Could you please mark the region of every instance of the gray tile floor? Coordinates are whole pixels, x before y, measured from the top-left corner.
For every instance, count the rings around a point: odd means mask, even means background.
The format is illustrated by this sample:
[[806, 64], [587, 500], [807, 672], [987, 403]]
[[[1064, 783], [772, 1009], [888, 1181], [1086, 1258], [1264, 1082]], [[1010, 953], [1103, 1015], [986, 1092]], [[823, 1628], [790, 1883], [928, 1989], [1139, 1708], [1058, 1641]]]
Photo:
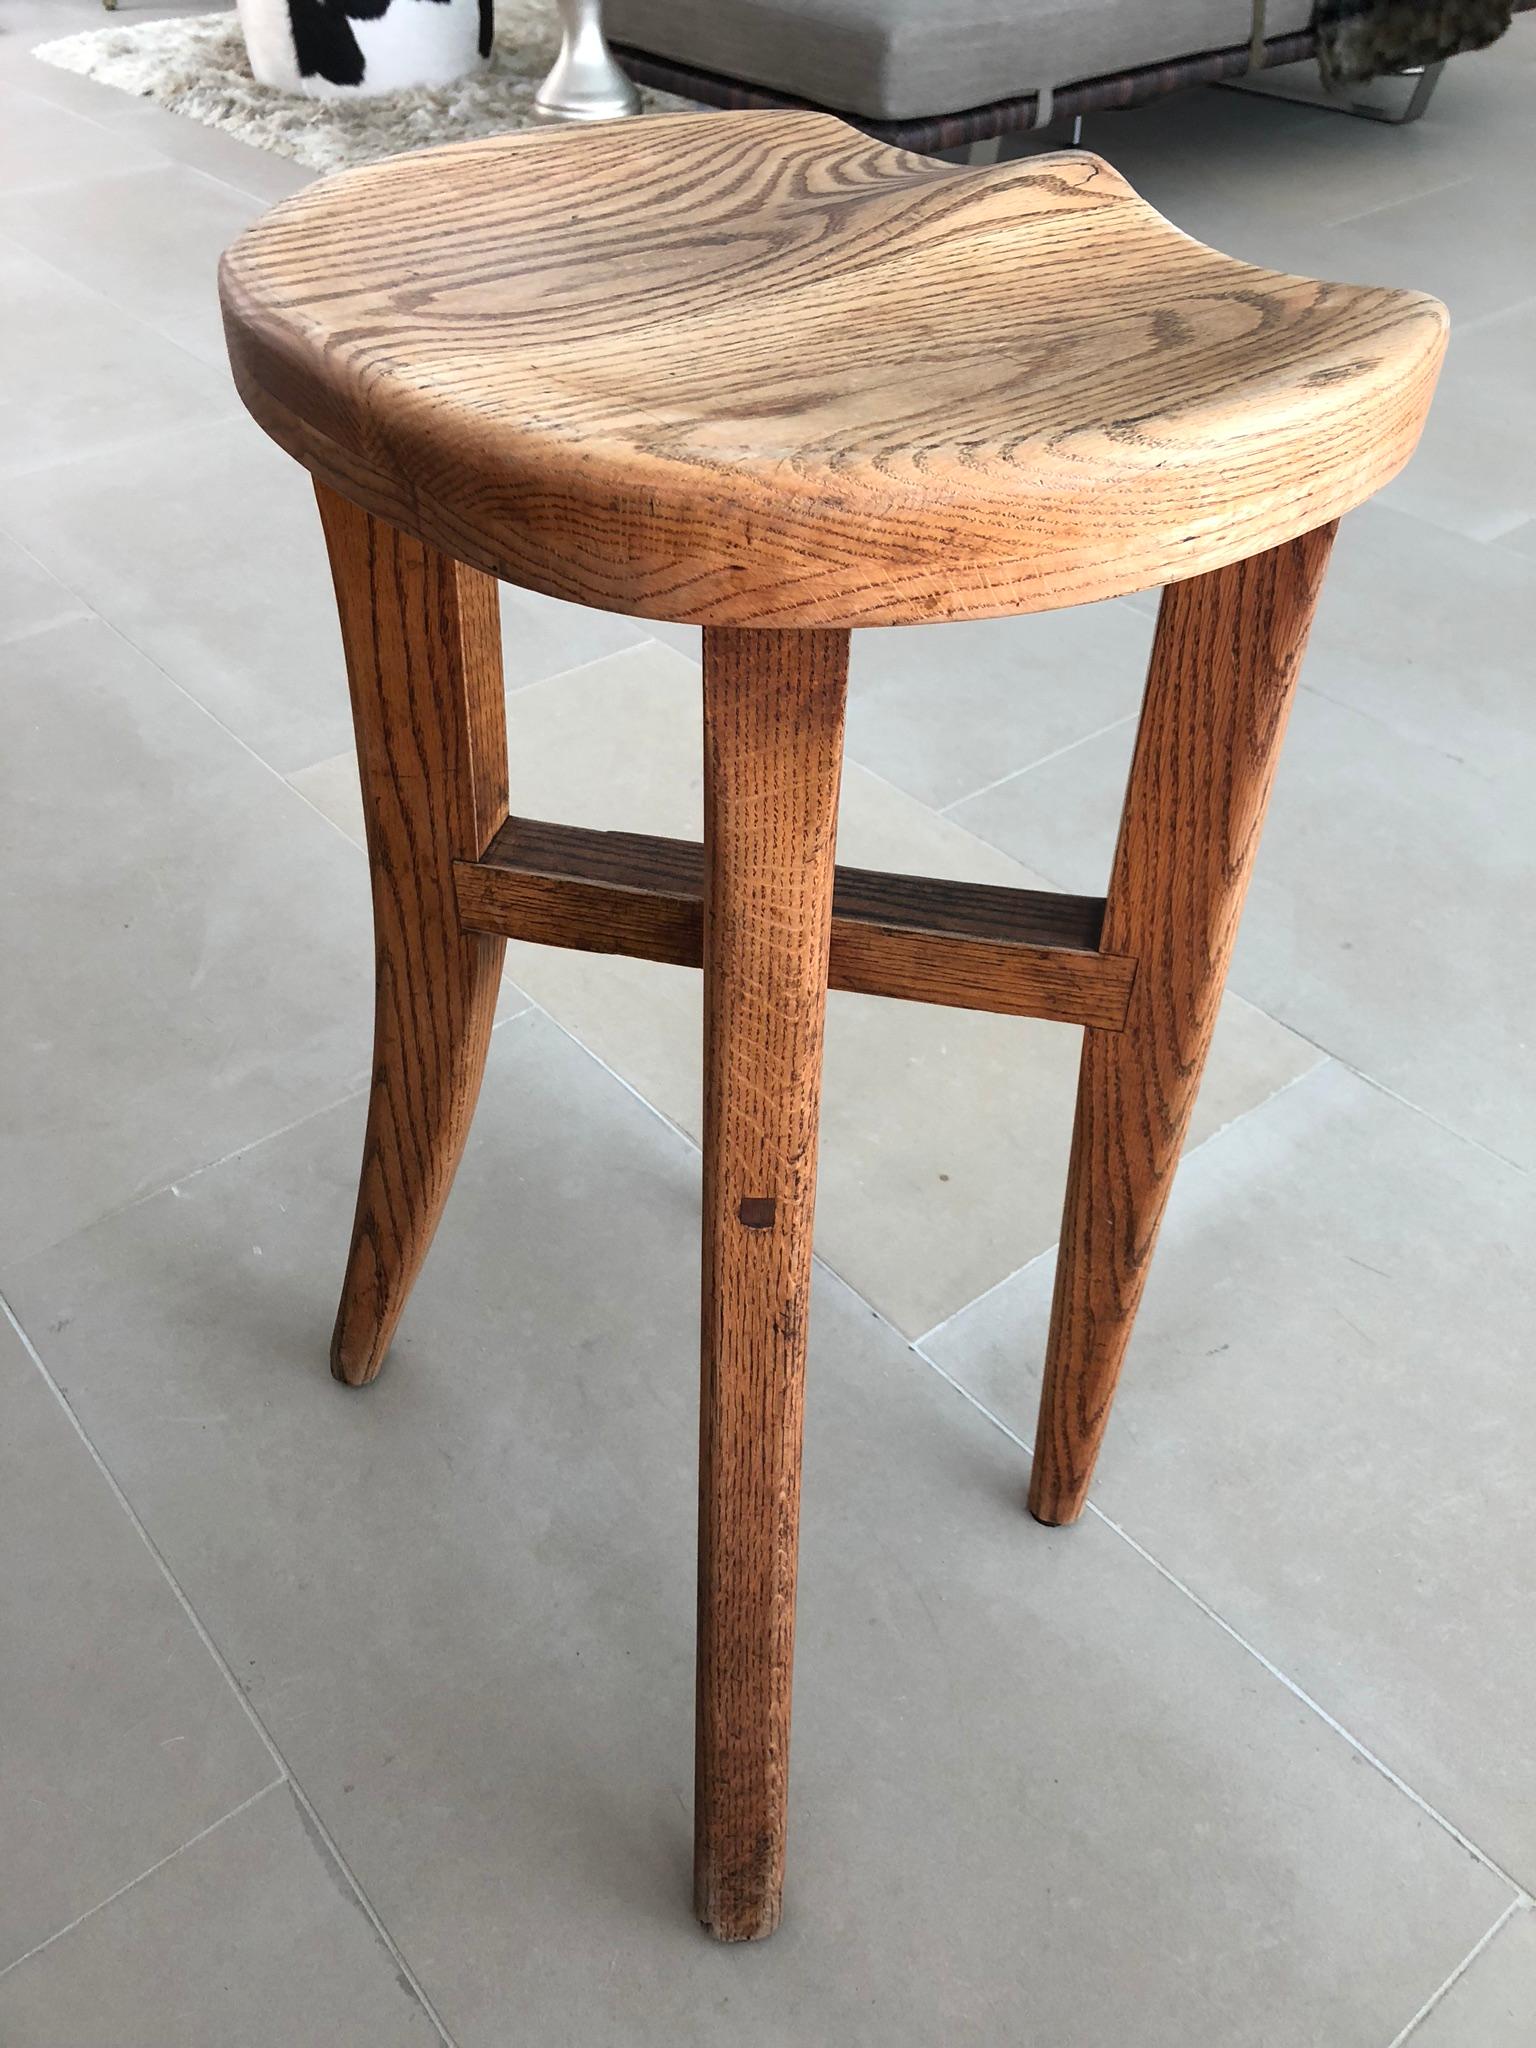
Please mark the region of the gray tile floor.
[[[101, 18], [90, 0], [0, 0], [0, 1043], [0, 1743], [0, 2039], [10, 2048], [271, 2043], [1060, 2044], [1060, 2048], [1529, 2048], [1536, 2039], [1532, 1297], [1536, 1091], [1530, 1054], [1536, 511], [1536, 20], [1449, 73], [1426, 121], [1400, 132], [1217, 90], [1091, 123], [1088, 137], [1181, 225], [1259, 261], [1441, 291], [1457, 334], [1420, 459], [1340, 538], [1204, 1098], [1089, 1518], [1070, 1533], [1031, 1524], [1021, 1503], [1071, 1100], [1070, 1032], [834, 998], [809, 1423], [790, 1890], [784, 1929], [762, 1950], [720, 1952], [688, 1919], [698, 983], [669, 969], [514, 949], [479, 1122], [437, 1249], [380, 1386], [358, 1399], [325, 1378], [323, 1354], [354, 1184], [369, 1025], [367, 891], [337, 635], [307, 486], [239, 412], [218, 356], [211, 269], [220, 245], [301, 172], [34, 61], [30, 42]], [[1144, 599], [1033, 620], [864, 636], [856, 648], [844, 857], [986, 879], [1102, 888], [1152, 615]], [[515, 799], [541, 814], [687, 834], [699, 817], [697, 637], [506, 594]]]

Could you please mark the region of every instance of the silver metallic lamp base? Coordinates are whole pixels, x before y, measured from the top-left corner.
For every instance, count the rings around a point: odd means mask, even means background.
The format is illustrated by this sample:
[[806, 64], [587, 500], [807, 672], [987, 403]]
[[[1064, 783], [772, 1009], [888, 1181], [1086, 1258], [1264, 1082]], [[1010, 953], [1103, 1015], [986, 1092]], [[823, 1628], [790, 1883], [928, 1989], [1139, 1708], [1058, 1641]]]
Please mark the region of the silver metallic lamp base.
[[602, 30], [601, 0], [561, 0], [563, 39], [560, 54], [534, 99], [534, 110], [541, 119], [553, 122], [615, 119], [639, 113], [640, 101], [636, 88], [611, 55]]

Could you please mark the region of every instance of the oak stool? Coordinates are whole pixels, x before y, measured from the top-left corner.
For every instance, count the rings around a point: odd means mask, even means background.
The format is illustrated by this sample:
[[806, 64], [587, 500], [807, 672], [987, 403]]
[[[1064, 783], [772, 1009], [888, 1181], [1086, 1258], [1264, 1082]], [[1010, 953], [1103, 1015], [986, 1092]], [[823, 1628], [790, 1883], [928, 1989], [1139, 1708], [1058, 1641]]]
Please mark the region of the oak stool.
[[[778, 1921], [783, 1870], [803, 1391], [825, 995], [829, 986], [1082, 1026], [1081, 1074], [1029, 1508], [1049, 1524], [1080, 1513], [1209, 1043], [1300, 659], [1337, 521], [1402, 467], [1420, 432], [1445, 342], [1445, 310], [1422, 294], [1293, 278], [1232, 260], [1182, 235], [1088, 152], [961, 168], [892, 149], [819, 112], [681, 115], [468, 142], [341, 174], [289, 198], [240, 236], [221, 269], [228, 342], [240, 395], [261, 426], [315, 476], [345, 641], [372, 868], [377, 957], [376, 1051], [357, 1210], [331, 1361], [354, 1387], [376, 1376], [444, 1206], [480, 1086], [507, 937], [702, 967], [706, 997], [695, 1909], [723, 1939], [766, 1936]], [[1022, 613], [1103, 599], [1166, 585], [1108, 892], [1103, 900], [834, 868], [849, 629]], [[704, 627], [705, 817], [703, 845], [510, 818], [496, 579], [596, 608]]]

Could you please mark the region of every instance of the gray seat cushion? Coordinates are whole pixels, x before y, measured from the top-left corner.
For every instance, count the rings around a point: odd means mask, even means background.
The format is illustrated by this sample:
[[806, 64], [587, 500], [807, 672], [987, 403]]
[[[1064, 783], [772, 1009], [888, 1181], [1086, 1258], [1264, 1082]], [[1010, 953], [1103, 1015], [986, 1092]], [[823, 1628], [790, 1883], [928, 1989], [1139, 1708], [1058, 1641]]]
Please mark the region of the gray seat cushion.
[[[605, 23], [610, 37], [661, 57], [873, 118], [907, 119], [944, 114], [1049, 87], [1245, 43], [1251, 32], [1251, 0], [606, 0]], [[1266, 33], [1273, 37], [1306, 28], [1313, 0], [1267, 0]]]

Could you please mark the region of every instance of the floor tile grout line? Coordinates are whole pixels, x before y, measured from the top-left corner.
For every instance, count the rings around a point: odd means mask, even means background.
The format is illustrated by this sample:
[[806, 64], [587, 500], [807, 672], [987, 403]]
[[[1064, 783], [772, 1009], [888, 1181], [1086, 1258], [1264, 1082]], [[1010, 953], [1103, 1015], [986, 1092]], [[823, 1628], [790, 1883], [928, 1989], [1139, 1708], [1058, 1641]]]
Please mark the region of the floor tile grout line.
[[[41, 632], [97, 621], [152, 668], [164, 681], [264, 770], [269, 777], [308, 807], [356, 851], [367, 852], [340, 823], [319, 806], [293, 779], [339, 757], [332, 754], [286, 773], [272, 763], [174, 675], [122, 625], [101, 610], [75, 586], [64, 581], [14, 533], [0, 525], [0, 534], [28, 555], [83, 608], [80, 612], [60, 618], [34, 630]], [[563, 682], [600, 662], [652, 645], [667, 645], [650, 635], [643, 639], [574, 664], [570, 668], [505, 686], [504, 694], [508, 699], [545, 683]], [[217, 420], [185, 426], [177, 432], [194, 432], [231, 423]]]
[[[68, 109], [104, 131], [151, 150], [162, 159], [160, 165], [149, 168], [181, 168], [259, 208], [258, 217], [292, 196], [295, 192], [275, 192], [242, 184], [222, 170], [213, 170], [187, 156], [172, 153], [133, 128], [134, 117], [145, 110], [170, 114], [202, 134], [212, 135], [250, 151], [258, 159], [292, 165], [305, 174], [305, 183], [313, 183], [325, 173], [282, 151], [248, 142], [230, 130], [192, 117], [155, 101], [94, 79], [88, 81], [125, 100], [125, 105], [104, 113], [100, 119], [72, 103]], [[33, 97], [44, 99], [47, 95], [23, 86]], [[88, 78], [88, 74], [66, 72], [77, 79]], [[53, 65], [48, 68], [64, 72], [66, 67]]]
[[[124, 305], [99, 286], [57, 261], [11, 231], [6, 237], [14, 246], [73, 287], [101, 301], [116, 323], [131, 325], [208, 371], [213, 367], [205, 357], [199, 356], [165, 329]], [[155, 430], [155, 435], [135, 434], [133, 440], [162, 439], [165, 435], [185, 432], [201, 424], [217, 423], [221, 415], [208, 422], [186, 421], [181, 426]], [[82, 457], [76, 455], [56, 458], [17, 473], [30, 475], [38, 467], [63, 466]], [[31, 196], [46, 196], [48, 191], [78, 190], [84, 185], [103, 180], [82, 180], [65, 187], [42, 188]], [[135, 174], [122, 171], [111, 175], [112, 181]], [[169, 160], [164, 166], [144, 167], [153, 170], [171, 167]]]
[[[702, 1157], [702, 1143], [649, 1099], [632, 1083], [541, 1004], [534, 1000], [529, 1004], [581, 1053], [612, 1079], [646, 1111], [682, 1142], [695, 1156]], [[915, 1341], [905, 1333], [822, 1253], [813, 1252], [813, 1262], [868, 1309], [903, 1345], [915, 1349]], [[1020, 1268], [1001, 1277], [993, 1286], [1001, 1286], [1025, 1268]], [[1053, 1245], [1045, 1248], [1025, 1265], [1049, 1255], [1057, 1248]], [[973, 1304], [968, 1303], [954, 1312], [958, 1315]], [[994, 1290], [989, 1286], [977, 1300]]]
[[0, 1317], [11, 1327], [81, 1441], [161, 1573], [206, 1650], [213, 1657], [278, 1769], [287, 1777], [286, 1763], [233, 1674], [230, 1666], [213, 1641], [145, 1525], [108, 1466], [6, 1296], [0, 1294]]
[[1528, 1174], [1531, 1169], [1501, 1153], [1481, 1140], [1446, 1123], [1422, 1105], [1338, 1055], [1329, 1053], [1327, 1057], [1335, 1059], [1366, 1086], [1377, 1091], [1457, 1142], [1465, 1144], [1508, 1169], [1521, 1174]]
[[1091, 1501], [1087, 1505], [1090, 1512], [1199, 1609], [1301, 1703], [1353, 1749], [1369, 1765], [1467, 1853], [1514, 1892], [1509, 1909], [1532, 1905], [1532, 1898], [1519, 1881], [1353, 1733], [1297, 1681], [1292, 1678], [1213, 1607], [1134, 1538], [1123, 1526]]
[[[76, 103], [56, 98], [32, 81], [29, 76], [7, 75], [3, 82], [6, 90], [38, 102], [40, 107], [65, 113], [108, 134], [113, 133], [115, 120], [120, 118], [122, 109], [113, 108], [110, 118], [104, 111], [99, 115]], [[17, 54], [26, 56], [49, 72], [83, 81], [105, 94], [111, 92], [130, 101], [130, 111], [139, 96], [129, 94], [122, 88], [108, 86], [102, 81], [37, 56], [38, 49], [53, 42], [68, 39], [67, 35], [44, 33], [37, 44], [28, 40], [35, 30], [24, 29], [12, 32], [24, 46]]]
[[1536, 309], [1536, 295], [1527, 295], [1509, 304], [1458, 322], [1456, 328], [1457, 337], [1462, 339], [1502, 320], [1511, 319]]
[[[17, 197], [42, 196], [49, 191], [67, 190], [80, 191], [92, 186], [123, 183], [130, 180], [139, 181], [154, 177], [163, 177], [166, 172], [180, 172], [219, 193], [246, 200], [253, 210], [251, 216], [253, 220], [277, 202], [263, 199], [262, 195], [251, 193], [233, 185], [184, 158], [173, 157], [154, 149], [153, 145], [144, 144], [159, 160], [149, 164], [138, 163], [121, 165], [114, 170], [95, 172], [80, 178], [69, 180], [66, 185], [34, 188], [32, 193], [18, 192]], [[61, 112], [85, 120], [91, 125], [113, 132], [109, 124], [95, 121], [60, 102], [49, 102], [58, 106]], [[14, 88], [33, 98], [48, 97], [25, 87]], [[60, 264], [53, 264], [66, 275], [75, 275]], [[13, 224], [9, 232], [11, 239], [19, 240]], [[126, 129], [122, 132], [125, 139], [131, 142], [135, 140]], [[127, 311], [112, 301], [116, 310]], [[35, 58], [35, 50], [28, 53], [37, 61], [45, 61]], [[89, 286], [88, 288], [99, 292], [99, 287]], [[280, 155], [275, 151], [267, 151], [272, 155]], [[83, 74], [66, 73], [77, 77]], [[31, 247], [29, 243], [21, 243], [25, 247]], [[53, 67], [62, 71], [66, 67]], [[124, 114], [132, 110], [125, 107]]]
[[[960, 796], [941, 806], [934, 806], [935, 813], [968, 830], [973, 829], [952, 815], [956, 810], [1059, 759], [1080, 747], [1139, 719], [1140, 707], [1104, 724]], [[1021, 866], [1029, 865], [1001, 848], [996, 848]], [[974, 831], [972, 835], [988, 845], [997, 844]]]
[[1519, 533], [1532, 522], [1534, 514], [1528, 509], [1498, 520], [1495, 531], [1488, 531], [1476, 536], [1467, 536], [1479, 545], [1497, 549], [1512, 535]]
[[1399, 193], [1356, 212], [1316, 223], [1319, 232], [1331, 233], [1340, 228], [1354, 226], [1377, 214], [1401, 207], [1408, 207], [1462, 186], [1475, 185], [1480, 181], [1475, 174], [1462, 173], [1413, 192]]
[[[28, 558], [45, 577], [78, 604], [90, 610], [87, 600], [69, 586], [45, 563], [32, 546], [0, 522], [0, 536]], [[60, 624], [69, 622], [62, 619], [52, 623]]]
[[[1522, 1885], [1340, 1722], [1327, 1709], [1110, 1516], [1089, 1500], [1087, 1510], [1177, 1591], [1192, 1602], [1214, 1624], [1434, 1823], [1515, 1893], [1510, 1907], [1529, 1907], [1536, 1903]], [[1027, 1461], [1033, 1462], [1032, 1446], [925, 1352], [919, 1343], [906, 1338], [866, 1296], [835, 1272], [832, 1276], [931, 1370], [1022, 1451]]]
[[[104, 626], [150, 666], [212, 725], [227, 737], [274, 781], [294, 794], [302, 797], [282, 771], [264, 758], [254, 747], [197, 697], [119, 623], [92, 606], [92, 612]], [[343, 832], [342, 836], [355, 847], [356, 843]]]
[[[23, 645], [61, 627], [88, 621], [90, 614], [81, 609], [36, 621], [31, 624], [9, 629], [0, 635], [0, 650], [6, 651]], [[75, 597], [75, 593], [68, 592], [69, 597]], [[83, 605], [83, 601], [76, 598], [76, 602]]]
[[[1445, 1122], [1431, 1111], [1357, 1065], [1348, 1057], [1328, 1047], [1308, 1032], [1266, 1010], [1235, 988], [1232, 993], [1270, 1021], [1311, 1047], [1320, 1054], [1323, 1061], [1333, 1062], [1369, 1088], [1380, 1093], [1455, 1141], [1466, 1145], [1509, 1170], [1524, 1174], [1531, 1170], [1496, 1150], [1480, 1139]], [[1283, 1085], [1279, 1093], [1319, 1069], [1315, 1066]], [[1233, 1127], [1230, 1122], [1220, 1127], [1222, 1131]], [[1203, 1149], [1206, 1139], [1195, 1150]]]
[[581, 1053], [612, 1079], [651, 1115], [676, 1136], [693, 1152], [702, 1157], [702, 1142], [649, 1099], [638, 1087], [612, 1066], [592, 1047], [535, 998], [530, 998], [529, 1007], [545, 1019]]
[[[581, 1053], [612, 1079], [646, 1111], [682, 1142], [695, 1156], [702, 1157], [702, 1143], [649, 1099], [634, 1085], [535, 999], [529, 1004]], [[857, 1300], [904, 1346], [915, 1349], [915, 1341], [905, 1333], [822, 1253], [813, 1252], [813, 1263]], [[1030, 1264], [1056, 1250], [1054, 1245], [1045, 1248], [1026, 1264]], [[994, 1285], [1000, 1286], [1016, 1275], [1009, 1273]], [[988, 1287], [978, 1299], [994, 1290]]]
[[[166, 442], [211, 431], [225, 431], [238, 424], [243, 414], [232, 408], [152, 430], [136, 430], [128, 434], [91, 443], [67, 453], [9, 463], [0, 474], [0, 483], [30, 483], [108, 457], [129, 456], [146, 446], [162, 447]], [[207, 371], [213, 367], [205, 359], [184, 348], [180, 352]], [[76, 595], [82, 594], [56, 570], [49, 571]], [[180, 348], [158, 329], [147, 330], [156, 338]], [[7, 536], [21, 544], [17, 533], [7, 528]], [[96, 612], [106, 623], [113, 624], [103, 613]]]
[[345, 1880], [367, 1920], [447, 2048], [456, 2046], [434, 2005], [275, 1742], [147, 1528], [101, 1454], [6, 1297], [0, 1293], [0, 1318], [9, 1324], [112, 1492], [207, 1652], [211, 1656], [319, 1840]]
[[288, 1778], [289, 1789], [311, 1828], [352, 1892], [360, 1909], [390, 1958], [394, 1963], [446, 2048], [457, 2047], [440, 2013], [406, 1958], [302, 1785], [290, 1772]]
[[1425, 2019], [1429, 2017], [1453, 1988], [1468, 1972], [1514, 1915], [1529, 1908], [1529, 1902], [1518, 1898], [1510, 1901], [1491, 1926], [1391, 2041], [1387, 2048], [1403, 2048]]
[[[1298, 689], [1321, 702], [1359, 718], [1395, 739], [1399, 744], [1429, 752], [1475, 775], [1480, 773], [1478, 766], [1465, 755], [1458, 755], [1435, 741], [1412, 731], [1381, 712], [1332, 693], [1312, 677], [1299, 682]], [[1470, 536], [1457, 536], [1467, 539], [1472, 546], [1493, 546], [1494, 542], [1479, 541]], [[1395, 516], [1411, 520], [1419, 515], [1399, 510]], [[1443, 534], [1450, 530], [1430, 527], [1428, 522], [1420, 520], [1430, 531]]]
[[[1125, 1528], [1090, 1500], [1086, 1509], [1170, 1585], [1190, 1601], [1248, 1655], [1434, 1823], [1515, 1893], [1505, 1913], [1536, 1904], [1518, 1881], [1369, 1748], [1296, 1681], [1290, 1677], [1204, 1599], [1133, 1537]], [[1033, 1461], [1032, 1448], [1012, 1428], [913, 1342], [908, 1348]]]
[[170, 1194], [180, 1197], [181, 1190], [202, 1177], [296, 1131], [319, 1116], [324, 1116], [367, 1093], [371, 1083], [365, 1078], [346, 1091], [284, 1124], [243, 1142], [216, 1159], [198, 1164], [136, 1193], [51, 1242], [37, 1246], [6, 1269], [8, 1274], [23, 1271], [32, 1261], [53, 1253], [102, 1226], [117, 1221], [143, 1206]]
[[[639, 639], [588, 657], [546, 675], [534, 675], [519, 681], [504, 681], [504, 695], [508, 700], [546, 684], [564, 683], [603, 663], [653, 647], [667, 647], [666, 643], [649, 633]], [[508, 584], [504, 587], [516, 593], [522, 592], [523, 586]], [[641, 626], [649, 622], [637, 621]], [[535, 592], [526, 592], [530, 595], [539, 595]]]
[[904, 1339], [915, 1349], [933, 1340], [964, 1316], [968, 1314], [1044, 1260], [1053, 1257], [1059, 1249], [1059, 1237], [980, 1291], [976, 1296], [961, 1304], [917, 1336]]
[[[1421, 1117], [1448, 1136], [1465, 1143], [1501, 1164], [1518, 1172], [1526, 1173], [1530, 1170], [1480, 1139], [1445, 1122], [1431, 1111], [1357, 1065], [1348, 1057], [1331, 1048], [1307, 1030], [1277, 1015], [1243, 991], [1234, 980], [1229, 980], [1225, 993], [1234, 996], [1278, 1027], [1310, 1046], [1325, 1059], [1333, 1060], [1368, 1086], [1377, 1090]], [[1363, 711], [1358, 707], [1327, 696], [1313, 685], [1303, 681], [1299, 688], [1341, 709], [1353, 712], [1412, 744], [1425, 746], [1428, 751], [1439, 754], [1444, 758], [1454, 760], [1454, 756], [1444, 755], [1442, 750], [1421, 741], [1415, 741], [1374, 714]], [[1025, 861], [973, 826], [958, 819], [951, 820], [988, 847], [1049, 880], [1055, 888], [1054, 880], [1042, 870]], [[1020, 776], [1032, 772], [1026, 768], [1013, 772]], [[1289, 1087], [1299, 1076], [1282, 1085]], [[1252, 1111], [1243, 1111], [1240, 1115], [1247, 1116]], [[1231, 1127], [1230, 1123], [1220, 1128], [1224, 1130]], [[948, 816], [948, 812], [939, 812], [940, 816]], [[1220, 1132], [1212, 1132], [1209, 1136], [1217, 1136]], [[1005, 781], [1012, 780], [1011, 776], [1001, 779]], [[1079, 740], [1074, 746], [1086, 743]], [[1210, 1140], [1201, 1140], [1202, 1146]], [[1071, 747], [1060, 751], [1070, 752]], [[1266, 1102], [1273, 1097], [1265, 1097]], [[1241, 1117], [1231, 1121], [1241, 1121]]]
[[[620, 656], [648, 647], [667, 645], [651, 635], [622, 647], [608, 650], [605, 654], [595, 655], [548, 675], [532, 676], [520, 682], [504, 683], [504, 697], [509, 701], [545, 684], [565, 683], [579, 676], [583, 671]], [[366, 854], [366, 843], [360, 844], [348, 830], [318, 804], [295, 780], [350, 754], [355, 765], [356, 751], [355, 746], [307, 764], [302, 768], [287, 772], [272, 770], [283, 784], [329, 824], [353, 848]], [[167, 675], [167, 679], [174, 683], [175, 679]], [[230, 732], [233, 739], [240, 737]], [[272, 767], [263, 760], [263, 766]], [[507, 586], [515, 590], [519, 586]], [[257, 760], [264, 759], [258, 753]]]
[[[286, 1123], [249, 1139], [214, 1160], [203, 1162], [135, 1194], [50, 1243], [36, 1247], [7, 1270], [19, 1273], [33, 1260], [55, 1252], [102, 1225], [119, 1220], [135, 1210], [170, 1193], [179, 1196], [182, 1190], [208, 1173], [213, 1172], [303, 1128], [307, 1124], [370, 1093], [372, 1078], [364, 1078], [351, 1088]], [[527, 996], [519, 1007], [495, 1018], [492, 1027], [493, 1034], [539, 1007]]]
[[1033, 1463], [1032, 1447], [1023, 1440], [1009, 1424], [988, 1407], [969, 1389], [922, 1349], [918, 1342], [910, 1342], [908, 1347], [925, 1365], [942, 1379], [974, 1409], [1023, 1452], [1027, 1461]]
[[[1210, 1131], [1194, 1145], [1188, 1147], [1180, 1154], [1179, 1167], [1200, 1155], [1210, 1145], [1334, 1063], [1334, 1056], [1308, 1039], [1302, 1039], [1319, 1054], [1316, 1061], [1282, 1081], [1266, 1095]], [[1058, 1238], [988, 1285], [970, 1300], [961, 1304], [915, 1338], [903, 1335], [903, 1340], [916, 1347], [927, 1344], [965, 1315], [1059, 1249]]]
[[206, 1839], [287, 1781], [285, 1773], [275, 1778], [122, 1885], [22, 1955], [0, 1968], [0, 1980], [44, 1952], [171, 1863], [185, 1851]]

